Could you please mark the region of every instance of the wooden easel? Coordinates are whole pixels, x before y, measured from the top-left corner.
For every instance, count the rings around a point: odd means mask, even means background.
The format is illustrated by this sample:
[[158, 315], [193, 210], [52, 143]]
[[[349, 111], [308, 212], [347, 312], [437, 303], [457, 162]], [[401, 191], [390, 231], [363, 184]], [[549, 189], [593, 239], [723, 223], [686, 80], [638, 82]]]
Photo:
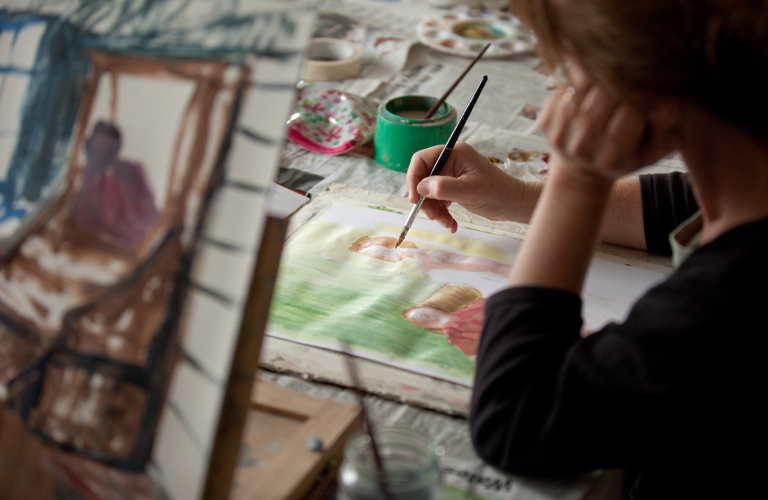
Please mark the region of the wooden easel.
[[[208, 471], [203, 498], [207, 500], [240, 499], [280, 500], [305, 498], [314, 491], [323, 490], [332, 482], [347, 438], [362, 425], [362, 414], [359, 406], [325, 400], [288, 390], [262, 378], [254, 385], [263, 334], [267, 322], [279, 261], [288, 224], [287, 220], [268, 217], [243, 317]], [[322, 451], [311, 451], [307, 445], [309, 437], [317, 437], [323, 444]], [[241, 449], [244, 457], [238, 466]]]
[[[254, 391], [251, 408], [248, 414], [243, 439], [243, 458], [234, 476], [230, 498], [237, 500], [262, 499], [267, 500], [311, 498], [313, 493], [324, 492], [333, 481], [337, 467], [341, 460], [345, 442], [351, 433], [362, 425], [362, 417], [359, 406], [322, 399], [288, 390], [262, 378], [258, 378]], [[318, 451], [309, 450], [308, 444], [309, 438], [318, 438], [322, 444], [322, 449]]]

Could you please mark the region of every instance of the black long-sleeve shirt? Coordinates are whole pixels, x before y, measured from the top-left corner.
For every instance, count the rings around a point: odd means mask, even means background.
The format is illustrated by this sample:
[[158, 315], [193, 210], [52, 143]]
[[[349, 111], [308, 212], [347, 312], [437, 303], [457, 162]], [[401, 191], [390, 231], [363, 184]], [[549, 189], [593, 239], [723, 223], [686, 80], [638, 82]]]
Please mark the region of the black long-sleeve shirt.
[[[642, 498], [748, 498], [758, 490], [758, 460], [746, 450], [763, 451], [766, 438], [761, 428], [767, 414], [760, 401], [765, 383], [763, 338], [768, 331], [762, 316], [768, 301], [768, 262], [765, 258], [768, 241], [768, 219], [737, 227], [694, 252], [671, 277], [639, 299], [623, 324], [610, 324], [586, 338], [579, 337], [581, 301], [575, 294], [545, 288], [523, 287], [507, 289], [489, 298], [478, 354], [470, 420], [471, 433], [477, 453], [490, 464], [512, 473], [540, 475], [576, 474], [599, 468], [623, 467], [642, 470], [639, 491]], [[653, 194], [643, 187], [643, 201], [652, 204], [654, 194], [670, 189], [672, 203], [682, 207], [687, 186], [674, 176], [655, 176]], [[685, 219], [684, 209], [674, 217]], [[666, 218], [658, 227], [670, 225]]]
[[642, 207], [646, 244], [649, 252], [659, 254], [669, 255], [671, 251], [668, 237], [671, 232], [698, 210], [698, 206], [689, 183], [687, 174], [677, 172], [667, 175], [643, 175], [639, 177], [641, 191]]

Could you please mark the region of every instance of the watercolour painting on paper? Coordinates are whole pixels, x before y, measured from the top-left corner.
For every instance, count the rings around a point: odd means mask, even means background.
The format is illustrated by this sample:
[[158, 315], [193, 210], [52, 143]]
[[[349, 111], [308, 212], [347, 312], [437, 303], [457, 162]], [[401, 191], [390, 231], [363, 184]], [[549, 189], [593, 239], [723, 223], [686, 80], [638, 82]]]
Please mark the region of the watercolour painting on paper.
[[[486, 299], [495, 292], [503, 289], [521, 243], [518, 239], [462, 227], [453, 236], [435, 222], [417, 218], [405, 241], [395, 250], [394, 245], [406, 216], [380, 206], [365, 208], [339, 205], [332, 207], [308, 223], [289, 239], [283, 253], [267, 334], [303, 344], [336, 350], [343, 342], [358, 356], [467, 386], [471, 385]], [[651, 286], [664, 278], [662, 274], [594, 258], [585, 289], [583, 315], [586, 329], [595, 329], [611, 320], [620, 320], [626, 315], [633, 301]]]
[[286, 120], [294, 101], [296, 77], [315, 13], [315, 1], [242, 0], [222, 3], [192, 0], [59, 1], [0, 4], [0, 395], [52, 449], [51, 460], [60, 477], [68, 478], [72, 498], [200, 498], [248, 288], [264, 223], [268, 185], [276, 176]]

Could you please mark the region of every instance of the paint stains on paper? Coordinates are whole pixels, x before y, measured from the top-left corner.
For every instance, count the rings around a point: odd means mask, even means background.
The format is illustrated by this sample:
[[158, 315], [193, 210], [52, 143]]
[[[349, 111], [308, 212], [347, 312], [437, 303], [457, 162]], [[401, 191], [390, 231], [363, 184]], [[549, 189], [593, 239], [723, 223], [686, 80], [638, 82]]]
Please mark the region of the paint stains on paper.
[[429, 331], [445, 335], [449, 342], [468, 356], [475, 356], [484, 318], [484, 307], [486, 300], [478, 290], [472, 287], [457, 285], [445, 285], [415, 306], [403, 312], [403, 316], [409, 321]]
[[[474, 349], [482, 318], [484, 296], [503, 287], [511, 264], [510, 253], [492, 243], [483, 244], [465, 234], [451, 235], [440, 229], [426, 229], [422, 224], [414, 225], [408, 239], [395, 250], [394, 244], [402, 226], [402, 216], [379, 210], [335, 207], [307, 225], [289, 241], [283, 256], [269, 327], [272, 334], [310, 344], [332, 348], [340, 340], [351, 346], [355, 354], [467, 385], [474, 372]], [[500, 256], [503, 260], [495, 260], [489, 256]]]
[[[268, 334], [301, 343], [336, 350], [340, 341], [351, 346], [353, 354], [401, 368], [469, 386], [474, 370], [474, 358], [482, 327], [484, 305], [487, 298], [504, 287], [522, 240], [463, 228], [451, 235], [435, 222], [417, 218], [405, 243], [395, 250], [394, 242], [402, 227], [403, 216], [381, 210], [337, 205], [306, 225], [289, 240], [284, 252], [270, 318]], [[587, 327], [593, 329], [610, 320], [621, 320], [636, 299], [647, 289], [665, 277], [661, 274], [595, 258], [590, 267], [584, 294], [584, 318]]]

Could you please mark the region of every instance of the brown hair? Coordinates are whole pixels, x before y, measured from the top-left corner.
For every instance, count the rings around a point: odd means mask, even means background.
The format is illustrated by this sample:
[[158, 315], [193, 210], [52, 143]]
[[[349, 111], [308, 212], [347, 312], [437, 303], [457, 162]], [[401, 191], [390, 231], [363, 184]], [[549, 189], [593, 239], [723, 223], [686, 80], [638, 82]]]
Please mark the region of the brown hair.
[[597, 83], [624, 99], [639, 100], [649, 96], [667, 96], [689, 99], [715, 115], [744, 127], [761, 142], [768, 142], [768, 120], [762, 114], [768, 107], [768, 1], [760, 0], [510, 0], [511, 8], [519, 18], [535, 32], [542, 57], [552, 68], [573, 57]]

